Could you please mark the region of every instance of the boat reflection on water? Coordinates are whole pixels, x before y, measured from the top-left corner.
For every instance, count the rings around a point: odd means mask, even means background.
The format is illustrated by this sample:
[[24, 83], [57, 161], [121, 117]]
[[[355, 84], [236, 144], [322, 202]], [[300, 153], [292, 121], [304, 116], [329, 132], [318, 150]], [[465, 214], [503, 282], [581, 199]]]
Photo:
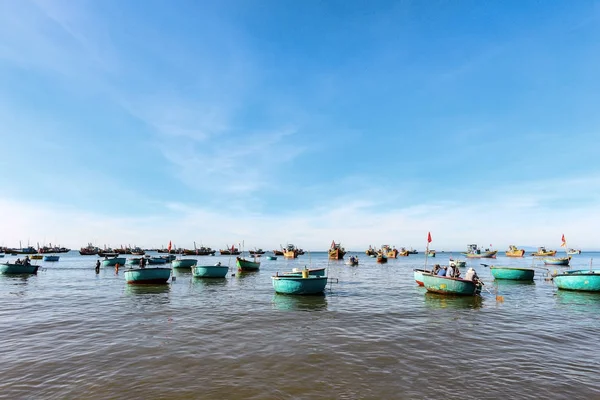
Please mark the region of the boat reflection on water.
[[193, 276], [191, 269], [192, 268], [173, 268], [173, 270], [172, 275], [178, 278], [188, 278]]
[[[498, 286], [499, 288], [503, 287], [514, 286], [520, 286], [518, 287], [527, 286], [535, 286], [535, 281], [533, 280], [529, 281], [521, 280], [520, 280], [498, 279], [493, 281], [493, 286]], [[493, 292], [494, 291], [493, 287], [491, 288], [487, 287]]]
[[322, 311], [327, 310], [327, 299], [324, 294], [318, 295], [287, 295], [274, 293], [272, 300], [273, 308], [282, 311]]
[[593, 306], [597, 313], [600, 313], [600, 293], [596, 292], [583, 292], [579, 291], [557, 290], [555, 294], [556, 301], [558, 305], [576, 308], [581, 307], [581, 311], [589, 312], [591, 306]]
[[214, 289], [221, 288], [227, 286], [228, 282], [227, 277], [217, 278], [200, 278], [192, 276], [191, 282], [194, 287], [201, 288], [216, 288]]
[[484, 299], [480, 296], [451, 296], [428, 292], [424, 293], [425, 305], [430, 308], [440, 308], [463, 309], [469, 308], [476, 309], [481, 308]]
[[130, 284], [125, 286], [125, 294], [130, 297], [135, 299], [136, 303], [141, 300], [143, 304], [164, 304], [169, 302], [169, 297], [171, 289], [171, 284]]

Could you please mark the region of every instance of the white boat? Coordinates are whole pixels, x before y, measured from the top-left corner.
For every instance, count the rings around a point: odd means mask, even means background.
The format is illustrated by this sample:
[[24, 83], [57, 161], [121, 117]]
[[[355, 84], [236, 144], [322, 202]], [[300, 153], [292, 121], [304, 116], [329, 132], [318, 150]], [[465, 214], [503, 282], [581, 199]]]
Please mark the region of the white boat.
[[581, 250], [579, 249], [568, 249], [567, 252], [568, 256], [569, 255], [581, 254]]

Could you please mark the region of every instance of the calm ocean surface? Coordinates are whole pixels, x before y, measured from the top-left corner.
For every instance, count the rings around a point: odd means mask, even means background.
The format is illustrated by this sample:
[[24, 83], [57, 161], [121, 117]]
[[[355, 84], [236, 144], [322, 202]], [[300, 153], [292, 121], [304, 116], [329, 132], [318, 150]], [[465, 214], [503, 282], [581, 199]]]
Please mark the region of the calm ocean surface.
[[[415, 284], [412, 269], [423, 267], [424, 255], [411, 255], [380, 265], [361, 253], [359, 267], [345, 266], [342, 260], [328, 262], [326, 253], [311, 254], [312, 267], [329, 266], [328, 275], [340, 281], [332, 284], [324, 297], [293, 297], [273, 294], [270, 275], [309, 264], [309, 254], [294, 260], [263, 261], [259, 272], [212, 280], [194, 279], [190, 272], [175, 271], [176, 281], [162, 286], [130, 286], [124, 282], [122, 270], [116, 276], [114, 268], [103, 268], [97, 276], [94, 271], [95, 256], [80, 256], [73, 251], [54, 263], [45, 263], [37, 276], [21, 277], [0, 276], [1, 398], [88, 399], [122, 398], [213, 399], [455, 399], [459, 398], [550, 399], [600, 398], [600, 352], [596, 351], [600, 342], [600, 295], [558, 291], [539, 271], [533, 284], [495, 283], [480, 262], [499, 265], [532, 266], [532, 258], [517, 259], [475, 260], [468, 262], [485, 281], [487, 289], [480, 298], [447, 298], [429, 294]], [[572, 268], [587, 268], [594, 253], [573, 256]], [[200, 264], [229, 263], [229, 256], [198, 257]], [[447, 265], [449, 253], [439, 254], [430, 261]], [[505, 301], [496, 302], [495, 290]], [[0, 261], [17, 259], [8, 256]]]

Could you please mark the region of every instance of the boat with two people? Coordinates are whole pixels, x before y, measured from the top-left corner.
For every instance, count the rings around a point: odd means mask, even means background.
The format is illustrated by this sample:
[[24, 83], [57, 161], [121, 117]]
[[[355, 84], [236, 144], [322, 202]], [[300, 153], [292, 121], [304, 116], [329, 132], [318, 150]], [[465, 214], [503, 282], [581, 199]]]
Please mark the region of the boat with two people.
[[352, 255], [345, 263], [347, 265], [351, 266], [355, 266], [359, 264], [359, 260], [357, 256]]

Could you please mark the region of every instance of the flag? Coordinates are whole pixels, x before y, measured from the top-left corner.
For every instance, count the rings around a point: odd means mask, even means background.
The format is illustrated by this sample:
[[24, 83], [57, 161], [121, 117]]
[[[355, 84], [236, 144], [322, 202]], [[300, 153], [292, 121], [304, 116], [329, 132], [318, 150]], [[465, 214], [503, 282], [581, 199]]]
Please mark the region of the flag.
[[561, 247], [566, 247], [566, 240], [564, 235], [563, 233], [562, 237], [561, 241], [562, 239]]
[[335, 247], [335, 242], [333, 239], [331, 246], [332, 249], [336, 248]]
[[427, 239], [428, 243], [431, 243], [432, 241], [431, 235], [429, 231], [428, 233], [428, 237]]
[[168, 252], [170, 253], [172, 246], [172, 244], [170, 240], [168, 247]]
[[232, 245], [231, 250], [232, 254], [235, 250], [235, 248], [233, 244]]

